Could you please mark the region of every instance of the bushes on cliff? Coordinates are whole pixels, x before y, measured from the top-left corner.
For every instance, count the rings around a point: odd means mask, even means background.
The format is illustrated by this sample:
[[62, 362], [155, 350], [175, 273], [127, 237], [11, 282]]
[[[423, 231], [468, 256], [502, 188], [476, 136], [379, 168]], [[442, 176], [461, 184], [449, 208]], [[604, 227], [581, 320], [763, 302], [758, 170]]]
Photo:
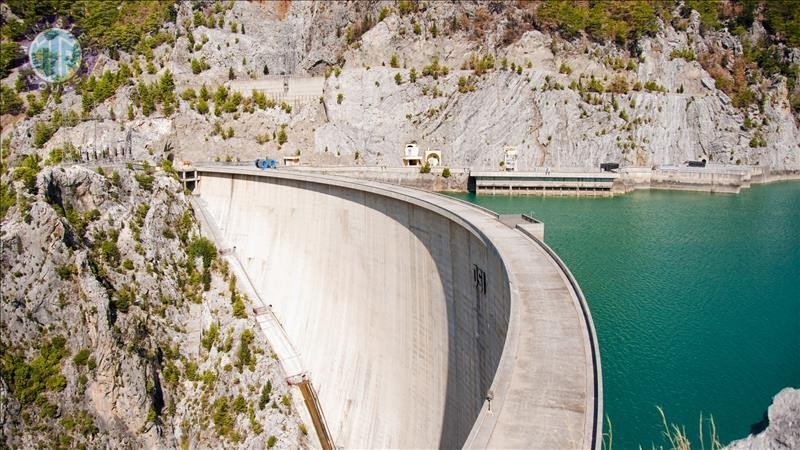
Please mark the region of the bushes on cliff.
[[685, 59], [687, 61], [693, 61], [697, 58], [693, 50], [686, 48], [682, 49], [677, 49], [673, 50], [670, 54], [670, 59], [674, 59], [679, 58]]
[[200, 257], [202, 258], [204, 268], [209, 268], [217, 255], [217, 250], [214, 244], [208, 239], [202, 236], [194, 239], [190, 242], [187, 248], [187, 253], [190, 258], [194, 259]]
[[36, 178], [40, 169], [40, 157], [36, 154], [32, 154], [26, 156], [22, 161], [15, 169], [13, 175], [14, 179], [22, 182], [22, 184], [29, 193], [34, 193], [36, 186]]
[[4, 344], [0, 345], [0, 374], [6, 382], [14, 397], [23, 405], [29, 405], [35, 403], [43, 407], [47, 404], [47, 397], [42, 395], [48, 391], [62, 391], [66, 386], [66, 379], [61, 373], [61, 363], [64, 358], [69, 356], [65, 338], [61, 336], [57, 336], [45, 341], [31, 360], [27, 359], [24, 352], [20, 349], [7, 348]]
[[473, 53], [467, 59], [462, 66], [462, 69], [466, 69], [473, 70], [475, 74], [479, 76], [495, 68], [495, 61], [493, 55], [488, 53], [481, 55]]
[[1, 180], [0, 181], [0, 222], [4, 219], [7, 212], [11, 207], [15, 206], [16, 202], [16, 193], [11, 183], [7, 183]]
[[645, 0], [632, 0], [624, 2], [580, 2], [572, 0], [556, 0], [544, 3], [535, 11], [535, 20], [542, 28], [557, 30], [570, 39], [584, 33], [596, 41], [615, 41], [619, 43], [636, 40], [641, 36], [654, 34], [658, 28], [657, 16], [671, 7], [667, 2], [652, 2]]
[[0, 88], [0, 114], [11, 114], [15, 115], [21, 113], [24, 109], [22, 100], [13, 89], [3, 84]]

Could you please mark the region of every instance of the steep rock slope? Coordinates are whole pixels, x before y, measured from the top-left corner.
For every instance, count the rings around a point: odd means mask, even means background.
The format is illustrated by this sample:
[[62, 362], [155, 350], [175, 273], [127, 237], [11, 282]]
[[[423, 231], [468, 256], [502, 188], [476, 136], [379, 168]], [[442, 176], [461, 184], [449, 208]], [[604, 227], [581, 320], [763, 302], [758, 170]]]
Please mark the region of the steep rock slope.
[[[85, 83], [46, 99], [43, 111], [28, 118], [5, 116], [2, 135], [14, 153], [29, 153], [39, 146], [42, 157], [68, 142], [83, 150], [114, 149], [131, 145], [134, 158], [158, 156], [165, 143], [170, 142], [180, 158], [190, 160], [248, 160], [260, 156], [301, 155], [304, 162], [321, 164], [400, 165], [403, 144], [414, 140], [424, 148], [442, 149], [447, 166], [495, 169], [506, 145], [520, 149], [520, 166], [592, 166], [607, 160], [646, 167], [700, 158], [724, 164], [758, 164], [781, 168], [800, 165], [798, 118], [800, 50], [781, 41], [767, 42], [765, 8], [755, 9], [752, 24], [735, 32], [706, 25], [707, 17], [680, 4], [663, 3], [645, 34], [618, 42], [593, 39], [582, 31], [569, 33], [548, 21], [544, 5], [536, 2], [177, 2], [174, 22], [167, 22], [159, 33], [131, 51], [119, 51], [119, 61], [100, 54], [88, 69], [99, 80], [105, 71], [133, 73], [110, 97], [86, 100], [94, 91]], [[328, 75], [320, 101], [256, 103], [247, 92], [217, 96], [218, 88], [232, 80], [255, 80], [284, 75], [296, 77]], [[85, 112], [81, 120], [62, 125], [45, 143], [33, 146], [38, 122], [50, 122], [55, 110]], [[169, 71], [174, 79], [172, 99], [155, 98], [147, 87]], [[3, 83], [12, 85], [21, 72], [17, 68]]]
[[236, 290], [234, 279], [210, 242], [199, 237], [193, 214], [177, 181], [161, 172], [151, 174], [118, 168], [103, 175], [83, 167], [46, 168], [37, 176], [29, 175], [29, 190], [18, 193], [20, 202], [9, 210], [2, 226], [2, 273], [0, 391], [4, 406], [0, 419], [4, 443], [10, 447], [69, 446], [174, 448], [178, 447], [263, 446], [272, 438], [279, 447], [294, 448], [306, 442], [279, 366], [249, 310], [249, 301]]

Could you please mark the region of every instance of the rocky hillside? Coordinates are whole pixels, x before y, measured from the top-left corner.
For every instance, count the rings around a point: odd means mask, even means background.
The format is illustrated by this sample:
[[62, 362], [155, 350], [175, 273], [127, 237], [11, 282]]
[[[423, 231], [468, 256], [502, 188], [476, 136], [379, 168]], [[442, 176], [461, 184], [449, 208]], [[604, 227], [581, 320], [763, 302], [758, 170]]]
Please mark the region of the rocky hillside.
[[248, 299], [238, 292], [233, 276], [211, 242], [199, 236], [193, 213], [178, 182], [160, 170], [135, 171], [122, 167], [92, 170], [82, 167], [46, 167], [37, 174], [39, 162], [30, 157], [16, 170], [21, 190], [3, 220], [2, 236], [0, 324], [2, 328], [0, 366], [1, 431], [4, 447], [183, 448], [239, 446], [295, 448], [306, 444], [305, 427], [297, 417], [279, 365], [253, 319]]
[[[442, 151], [446, 164], [454, 167], [497, 168], [505, 145], [519, 148], [521, 166], [593, 166], [604, 160], [642, 167], [704, 158], [716, 163], [769, 165], [778, 168], [800, 166], [798, 119], [800, 107], [798, 18], [791, 2], [611, 2], [591, 9], [581, 2], [469, 2], [457, 3], [412, 1], [336, 2], [177, 2], [150, 35], [127, 47], [106, 34], [87, 41], [86, 72], [81, 79], [50, 94], [29, 90], [35, 78], [25, 66], [9, 69], [3, 96], [13, 99], [15, 84], [20, 101], [17, 110], [28, 115], [3, 115], [3, 135], [14, 154], [37, 150], [43, 156], [68, 143], [82, 150], [111, 152], [130, 143], [134, 158], [156, 157], [168, 141], [182, 160], [242, 159], [300, 153], [304, 163], [399, 165], [403, 145], [410, 141]], [[324, 95], [312, 101], [286, 103], [223, 88], [231, 80], [255, 80], [282, 75], [326, 77]], [[98, 35], [77, 17], [75, 34]], [[3, 14], [15, 21], [15, 1]], [[169, 73], [167, 86], [158, 84]]]

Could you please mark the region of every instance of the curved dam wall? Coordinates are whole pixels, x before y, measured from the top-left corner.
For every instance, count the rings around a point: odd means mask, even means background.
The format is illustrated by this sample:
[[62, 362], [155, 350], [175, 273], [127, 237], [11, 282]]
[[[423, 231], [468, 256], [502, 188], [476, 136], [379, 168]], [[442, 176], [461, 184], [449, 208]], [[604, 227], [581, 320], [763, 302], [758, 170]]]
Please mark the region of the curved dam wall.
[[[507, 269], [520, 244], [538, 249], [526, 235], [501, 224], [482, 211], [439, 196], [400, 188], [385, 189], [374, 183], [335, 180], [324, 177], [270, 172], [198, 168], [200, 179], [196, 191], [223, 237], [234, 249], [263, 301], [269, 304], [288, 335], [313, 383], [335, 445], [347, 448], [519, 447], [546, 446], [585, 448], [596, 446], [599, 365], [593, 370], [591, 343], [585, 337], [594, 330], [583, 322], [576, 297], [555, 263], [542, 251], [518, 254], [540, 259], [522, 272], [541, 272], [535, 282]], [[538, 328], [527, 332], [529, 319], [538, 315], [536, 308], [549, 308], [550, 299], [564, 311], [551, 311]], [[491, 233], [458, 211], [476, 214], [492, 226]], [[524, 298], [536, 296], [541, 288], [542, 303], [521, 304]], [[502, 252], [495, 242], [510, 246]], [[491, 404], [485, 400], [490, 390], [493, 397]], [[567, 326], [556, 324], [566, 316]], [[563, 343], [555, 341], [565, 332]]]

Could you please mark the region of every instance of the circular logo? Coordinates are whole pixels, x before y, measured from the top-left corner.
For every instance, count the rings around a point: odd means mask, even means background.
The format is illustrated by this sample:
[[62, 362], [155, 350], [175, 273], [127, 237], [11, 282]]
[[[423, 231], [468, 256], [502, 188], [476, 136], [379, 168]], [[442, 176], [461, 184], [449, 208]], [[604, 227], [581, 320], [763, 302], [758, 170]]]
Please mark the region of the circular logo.
[[28, 54], [30, 62], [36, 74], [45, 81], [52, 82], [62, 82], [73, 76], [80, 67], [81, 57], [81, 49], [79, 43], [72, 34], [67, 31], [57, 28], [52, 28], [42, 32], [34, 39], [29, 48]]

